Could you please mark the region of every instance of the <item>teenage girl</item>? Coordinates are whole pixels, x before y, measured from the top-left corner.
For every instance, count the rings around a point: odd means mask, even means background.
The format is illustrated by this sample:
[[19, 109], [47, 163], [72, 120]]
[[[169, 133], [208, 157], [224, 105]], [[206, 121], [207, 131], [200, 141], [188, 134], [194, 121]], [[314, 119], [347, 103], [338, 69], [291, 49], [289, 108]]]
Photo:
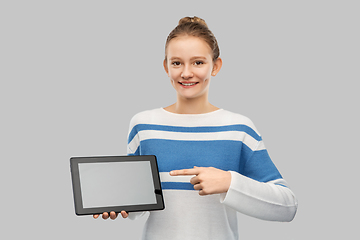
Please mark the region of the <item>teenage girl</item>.
[[[244, 116], [221, 109], [208, 102], [208, 96], [211, 77], [216, 76], [222, 66], [217, 40], [204, 21], [197, 17], [185, 17], [180, 20], [178, 25], [168, 36], [165, 47], [164, 68], [177, 94], [177, 101], [172, 105], [138, 113], [131, 119], [128, 140], [128, 155], [156, 155], [164, 194], [165, 210], [151, 212], [145, 225], [143, 239], [217, 239], [238, 239], [237, 211], [263, 220], [278, 221], [290, 221], [294, 218], [297, 208], [297, 199], [271, 160], [260, 135], [251, 120]], [[144, 214], [121, 211], [122, 218], [134, 219]], [[101, 217], [114, 219], [119, 215], [115, 212], [105, 213]]]

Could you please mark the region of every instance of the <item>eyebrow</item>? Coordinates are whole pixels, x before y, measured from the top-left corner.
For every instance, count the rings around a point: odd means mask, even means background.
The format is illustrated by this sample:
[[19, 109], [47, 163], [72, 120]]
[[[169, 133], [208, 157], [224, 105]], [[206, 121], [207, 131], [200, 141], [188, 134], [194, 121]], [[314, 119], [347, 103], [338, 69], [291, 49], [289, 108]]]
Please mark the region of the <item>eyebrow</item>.
[[[206, 57], [200, 56], [195, 56], [189, 59], [191, 60], [198, 59], [202, 59], [206, 60]], [[177, 60], [182, 58], [179, 57], [174, 57], [170, 58], [170, 60]]]

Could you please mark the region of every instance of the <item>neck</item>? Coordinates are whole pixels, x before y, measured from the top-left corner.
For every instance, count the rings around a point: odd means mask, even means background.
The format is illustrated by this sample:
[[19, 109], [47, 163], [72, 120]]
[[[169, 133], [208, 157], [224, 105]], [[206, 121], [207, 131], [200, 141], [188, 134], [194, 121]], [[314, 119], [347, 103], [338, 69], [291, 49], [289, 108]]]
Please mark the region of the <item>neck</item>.
[[211, 112], [220, 109], [210, 104], [210, 103], [207, 98], [186, 99], [178, 97], [177, 102], [172, 105], [165, 108], [164, 109], [170, 112], [181, 114], [199, 114]]

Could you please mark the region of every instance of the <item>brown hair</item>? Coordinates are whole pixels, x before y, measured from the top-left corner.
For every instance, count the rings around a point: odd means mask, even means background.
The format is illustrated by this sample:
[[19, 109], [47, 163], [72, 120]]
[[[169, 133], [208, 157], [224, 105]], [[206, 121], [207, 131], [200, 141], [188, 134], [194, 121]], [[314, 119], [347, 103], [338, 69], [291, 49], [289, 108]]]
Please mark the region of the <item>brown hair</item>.
[[205, 21], [199, 17], [193, 16], [195, 17], [185, 17], [180, 19], [177, 27], [174, 28], [170, 33], [167, 38], [165, 46], [165, 61], [167, 61], [167, 48], [170, 41], [175, 38], [183, 35], [187, 36], [191, 36], [198, 37], [204, 40], [209, 46], [212, 51], [213, 63], [220, 56], [220, 52], [217, 41], [213, 33], [209, 29]]

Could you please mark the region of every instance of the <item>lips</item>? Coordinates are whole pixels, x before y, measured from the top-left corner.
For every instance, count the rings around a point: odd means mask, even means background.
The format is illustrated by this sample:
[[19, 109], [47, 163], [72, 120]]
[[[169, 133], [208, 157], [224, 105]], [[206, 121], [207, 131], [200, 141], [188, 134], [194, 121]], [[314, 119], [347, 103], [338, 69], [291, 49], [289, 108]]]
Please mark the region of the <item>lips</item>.
[[200, 82], [194, 82], [182, 81], [184, 82], [180, 82], [178, 83], [184, 87], [192, 87], [198, 84]]

